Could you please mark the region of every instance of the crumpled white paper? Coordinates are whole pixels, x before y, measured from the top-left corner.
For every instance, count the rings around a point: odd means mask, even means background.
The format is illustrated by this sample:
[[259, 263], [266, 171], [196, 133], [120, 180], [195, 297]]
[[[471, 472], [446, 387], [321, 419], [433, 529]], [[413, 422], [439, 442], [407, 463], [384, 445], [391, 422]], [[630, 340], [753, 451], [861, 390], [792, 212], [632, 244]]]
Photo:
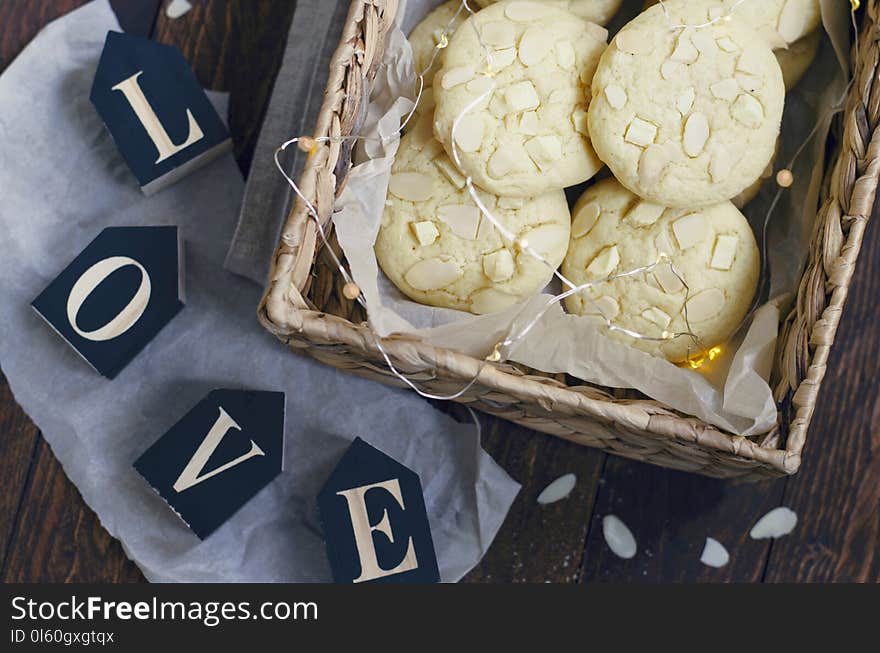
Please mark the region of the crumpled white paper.
[[[227, 156], [150, 198], [144, 198], [89, 101], [90, 86], [107, 30], [120, 28], [106, 0], [97, 0], [48, 25], [0, 77], [0, 224], [4, 244], [0, 265], [0, 360], [16, 398], [42, 431], [65, 470], [104, 525], [151, 581], [330, 581], [314, 497], [354, 437], [360, 436], [420, 474], [442, 579], [457, 580], [473, 567], [490, 545], [519, 487], [481, 448], [475, 427], [460, 425], [413, 394], [347, 375], [292, 353], [260, 327], [255, 316], [261, 288], [223, 270], [224, 254], [235, 225], [243, 184], [232, 156]], [[113, 381], [98, 376], [30, 309], [29, 302], [104, 226], [178, 224], [185, 239], [187, 305]], [[285, 471], [209, 538], [201, 543], [130, 466], [135, 459], [209, 391], [220, 386], [286, 391], [287, 403]], [[225, 97], [216, 98], [225, 116]]]
[[[844, 94], [846, 70], [834, 55], [845, 53], [849, 36], [846, 3], [822, 2], [825, 26], [837, 48], [825, 41], [818, 58], [804, 80], [788, 95], [777, 169], [787, 163], [816, 122], [818, 133], [795, 165], [795, 185], [784, 193], [770, 220], [765, 258], [769, 261], [771, 299], [757, 309], [748, 323], [722, 348], [722, 355], [699, 371], [682, 368], [608, 338], [590, 319], [567, 314], [557, 302], [509, 353], [509, 359], [549, 373], [564, 372], [598, 385], [636, 389], [670, 406], [736, 434], [748, 436], [764, 433], [775, 424], [777, 413], [768, 379], [772, 365], [780, 317], [795, 290], [815, 215], [813, 208], [821, 179], [824, 142], [832, 114], [828, 109]], [[402, 30], [396, 29], [391, 33], [383, 67], [377, 77], [362, 135], [368, 138], [360, 152], [363, 156], [351, 172], [333, 217], [338, 239], [368, 304], [370, 324], [378, 334], [415, 333], [427, 342], [482, 358], [505, 336], [518, 333], [549, 303], [552, 296], [544, 293], [497, 314], [475, 316], [458, 311], [421, 305], [406, 298], [379, 270], [372, 248], [382, 216], [391, 166], [399, 141], [396, 132], [401, 118], [409, 113], [415, 77], [411, 50]], [[745, 211], [761, 245], [763, 225], [777, 187], [770, 179]], [[400, 22], [408, 30], [439, 2], [430, 0], [408, 0]], [[618, 27], [641, 10], [643, 0], [629, 0], [613, 23]]]

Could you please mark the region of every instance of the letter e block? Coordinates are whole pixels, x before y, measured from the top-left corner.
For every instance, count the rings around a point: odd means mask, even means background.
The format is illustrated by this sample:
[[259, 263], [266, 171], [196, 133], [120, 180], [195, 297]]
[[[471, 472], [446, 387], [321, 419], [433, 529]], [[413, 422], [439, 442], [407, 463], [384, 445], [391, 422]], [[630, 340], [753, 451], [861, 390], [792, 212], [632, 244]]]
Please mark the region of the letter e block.
[[32, 303], [33, 308], [99, 373], [113, 379], [183, 307], [183, 250], [177, 226], [155, 226], [150, 227], [111, 227], [103, 230], [44, 290]]
[[209, 162], [230, 149], [231, 141], [227, 130], [182, 54], [176, 47], [157, 43], [151, 40], [111, 31], [107, 36], [91, 91], [90, 98], [113, 138], [121, 154], [138, 180], [143, 193], [150, 195]]
[[279, 392], [214, 389], [134, 462], [134, 467], [198, 537], [204, 539], [217, 529], [282, 471], [285, 415], [285, 394]]
[[335, 580], [340, 583], [385, 582], [404, 583], [439, 582], [439, 573], [419, 475], [357, 437], [330, 476], [318, 496], [318, 506], [324, 529], [326, 549]]

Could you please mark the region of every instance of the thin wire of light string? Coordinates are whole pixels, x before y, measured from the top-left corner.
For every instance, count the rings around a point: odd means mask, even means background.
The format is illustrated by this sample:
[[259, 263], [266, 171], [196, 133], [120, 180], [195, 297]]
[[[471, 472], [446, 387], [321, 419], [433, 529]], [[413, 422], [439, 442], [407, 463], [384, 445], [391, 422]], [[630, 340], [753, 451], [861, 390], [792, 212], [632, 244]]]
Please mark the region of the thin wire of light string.
[[[298, 137], [290, 139], [277, 148], [274, 155], [276, 167], [306, 207], [309, 215], [314, 219], [318, 233], [341, 275], [347, 283], [357, 286], [331, 247], [317, 211], [295, 182], [285, 171], [279, 160], [279, 154], [292, 144], [305, 141], [310, 144], [311, 151], [318, 142], [339, 142], [363, 140], [381, 140], [352, 134], [346, 137]], [[554, 273], [569, 289], [550, 298], [544, 308], [513, 338], [510, 334], [495, 346], [496, 355], [502, 347], [508, 352], [525, 337], [553, 305], [572, 295], [600, 284], [622, 278], [650, 272], [664, 261], [665, 256], [656, 262], [584, 284], [576, 285], [554, 269]], [[425, 398], [440, 400], [452, 400], [461, 397], [476, 383], [489, 359], [482, 359], [475, 375], [457, 392], [447, 395], [439, 395], [425, 392], [397, 369], [381, 342], [381, 337], [375, 337], [375, 343], [392, 373], [412, 389]], [[690, 329], [687, 311], [688, 283], [670, 260], [670, 269], [687, 290], [683, 307], [684, 319], [689, 331], [672, 334], [665, 333], [659, 338], [644, 335], [612, 324], [591, 297], [587, 297], [605, 321], [606, 327], [637, 339], [653, 341], [664, 341], [683, 336], [691, 337], [697, 344], [700, 340]], [[413, 106], [400, 126], [401, 132], [416, 112], [424, 90], [424, 75], [433, 65], [437, 57], [448, 41], [447, 33], [463, 9], [474, 15], [466, 0], [462, 0], [461, 5], [442, 32], [439, 44], [435, 47], [427, 66], [418, 74], [419, 86]], [[516, 242], [516, 237], [499, 223], [479, 197], [469, 176], [466, 183], [469, 193], [483, 215], [510, 241]], [[456, 128], [462, 117], [494, 91], [494, 81], [492, 88], [468, 105], [454, 121], [451, 136], [453, 154], [456, 163], [460, 168], [460, 162], [454, 137]], [[746, 0], [738, 0], [727, 15], [718, 17], [700, 25], [671, 25], [672, 29], [691, 27], [706, 27], [726, 18]], [[526, 243], [521, 243], [523, 250], [552, 268], [548, 261]], [[491, 67], [491, 53], [476, 28], [475, 23], [471, 22]], [[815, 127], [805, 142], [801, 144], [792, 160], [791, 165], [817, 131]], [[356, 300], [369, 313], [364, 294], [359, 290]], [[765, 232], [769, 216], [778, 201], [782, 191], [778, 191], [765, 220]], [[852, 16], [853, 27], [856, 31], [856, 52], [858, 47], [857, 31], [854, 10]], [[660, 0], [663, 11], [669, 16], [667, 9]]]

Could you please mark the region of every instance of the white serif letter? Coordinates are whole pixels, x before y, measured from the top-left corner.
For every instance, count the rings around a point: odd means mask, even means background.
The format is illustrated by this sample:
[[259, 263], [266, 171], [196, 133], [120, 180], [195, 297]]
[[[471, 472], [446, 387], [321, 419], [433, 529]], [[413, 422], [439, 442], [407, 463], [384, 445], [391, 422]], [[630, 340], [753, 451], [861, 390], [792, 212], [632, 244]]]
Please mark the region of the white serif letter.
[[383, 532], [393, 544], [394, 538], [389, 521], [387, 509], [383, 510], [383, 518], [375, 525], [370, 525], [365, 500], [366, 492], [374, 488], [384, 489], [392, 495], [401, 508], [405, 508], [398, 479], [393, 479], [338, 492], [336, 494], [346, 499], [351, 519], [362, 572], [353, 582], [358, 583], [410, 571], [419, 567], [415, 556], [412, 538], [408, 538], [407, 551], [401, 562], [395, 567], [387, 570], [380, 567], [377, 558], [373, 536], [374, 531]]
[[[107, 341], [120, 335], [133, 326], [145, 311], [149, 302], [151, 291], [150, 278], [145, 268], [135, 260], [124, 256], [117, 256], [104, 259], [95, 264], [83, 273], [72, 287], [68, 297], [66, 308], [68, 320], [75, 332], [82, 337], [94, 341]], [[82, 305], [95, 288], [113, 272], [129, 265], [137, 267], [141, 273], [141, 282], [135, 294], [126, 306], [112, 319], [100, 328], [87, 332], [80, 329], [77, 323], [77, 315]]]
[[174, 144], [152, 108], [139, 85], [138, 78], [144, 71], [140, 71], [111, 88], [122, 92], [158, 150], [159, 155], [155, 163], [160, 163], [198, 141], [204, 137], [203, 132], [189, 109], [186, 110], [188, 121], [188, 135], [185, 141], [178, 145]]
[[224, 409], [220, 406], [218, 418], [174, 484], [173, 489], [178, 493], [188, 489], [253, 457], [266, 455], [252, 439], [250, 451], [230, 461], [203, 475], [200, 475], [205, 465], [229, 429], [233, 428], [240, 431], [241, 427], [232, 419]]

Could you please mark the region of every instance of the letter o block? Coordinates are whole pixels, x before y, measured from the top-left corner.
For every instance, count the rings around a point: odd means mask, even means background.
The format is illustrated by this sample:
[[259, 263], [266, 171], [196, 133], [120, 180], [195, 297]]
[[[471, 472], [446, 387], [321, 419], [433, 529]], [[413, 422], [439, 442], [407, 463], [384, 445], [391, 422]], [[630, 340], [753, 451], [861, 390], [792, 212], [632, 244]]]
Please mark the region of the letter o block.
[[105, 229], [59, 274], [32, 303], [33, 308], [97, 371], [108, 378], [114, 378], [183, 307], [182, 248], [177, 228], [172, 226], [154, 227], [113, 227]]

